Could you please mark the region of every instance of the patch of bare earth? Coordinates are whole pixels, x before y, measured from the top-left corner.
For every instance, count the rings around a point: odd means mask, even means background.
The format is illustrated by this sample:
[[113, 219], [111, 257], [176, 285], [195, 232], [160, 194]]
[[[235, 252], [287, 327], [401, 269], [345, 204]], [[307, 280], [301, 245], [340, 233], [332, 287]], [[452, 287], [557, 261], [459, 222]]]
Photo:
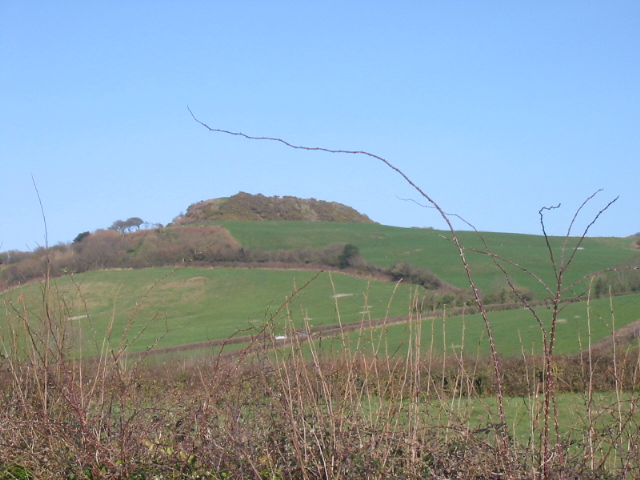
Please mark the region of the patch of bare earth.
[[[639, 319], [617, 330], [610, 335], [592, 344], [590, 348], [592, 354], [603, 354], [613, 351], [614, 341], [616, 348], [623, 348], [630, 345], [640, 337], [640, 319]], [[589, 349], [586, 349], [584, 353], [588, 353]]]

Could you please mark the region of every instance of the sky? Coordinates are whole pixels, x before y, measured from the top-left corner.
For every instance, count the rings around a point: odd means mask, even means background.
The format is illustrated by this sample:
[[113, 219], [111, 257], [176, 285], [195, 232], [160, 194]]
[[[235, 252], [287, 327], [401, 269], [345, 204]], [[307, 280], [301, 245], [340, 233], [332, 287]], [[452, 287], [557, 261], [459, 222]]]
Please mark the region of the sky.
[[[561, 205], [545, 212], [545, 229], [551, 235], [565, 235], [577, 210], [594, 192], [601, 191], [581, 209], [570, 233], [579, 235], [611, 200], [618, 198], [588, 231], [591, 236], [628, 236], [640, 231], [640, 2], [633, 1], [342, 1], [304, 2], [282, 1], [119, 1], [105, 2], [1, 0], [0, 5], [0, 251], [29, 249], [73, 240], [79, 233], [108, 227], [115, 221], [137, 216], [150, 223], [168, 224], [194, 202], [245, 192], [343, 202], [386, 226], [447, 228], [442, 218], [397, 172], [372, 157], [293, 150], [277, 142], [257, 141], [209, 131], [193, 119], [189, 111], [211, 127], [258, 136], [278, 137], [296, 145], [371, 152], [396, 166], [448, 213], [458, 215], [481, 231], [541, 234], [540, 208]], [[454, 228], [470, 228], [456, 216]]]

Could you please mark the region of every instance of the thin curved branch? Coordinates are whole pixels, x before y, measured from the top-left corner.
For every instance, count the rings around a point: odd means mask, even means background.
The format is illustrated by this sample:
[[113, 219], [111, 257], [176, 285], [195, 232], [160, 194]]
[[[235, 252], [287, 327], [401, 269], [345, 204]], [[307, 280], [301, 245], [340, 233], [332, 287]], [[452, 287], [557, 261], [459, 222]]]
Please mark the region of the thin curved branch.
[[[572, 262], [579, 248], [583, 242], [591, 227], [596, 223], [599, 218], [605, 211], [609, 209], [612, 204], [616, 202], [619, 198], [619, 196], [608, 202], [606, 206], [597, 213], [592, 220], [586, 227], [579, 239], [577, 245], [573, 248], [570, 256], [566, 263], [562, 265], [562, 269], [566, 270]], [[590, 200], [601, 190], [599, 190], [585, 200], [574, 216], [574, 221], [577, 216], [579, 212], [586, 204]], [[565, 245], [569, 237], [568, 237], [570, 229], [565, 240]], [[563, 247], [563, 258], [564, 256], [564, 245]], [[572, 222], [573, 225], [573, 219]]]
[[[279, 138], [251, 136], [243, 133], [210, 127], [195, 116], [189, 107], [187, 107], [193, 119], [198, 123], [210, 131], [242, 137], [251, 140], [266, 140], [281, 143], [291, 148], [309, 151], [319, 151], [329, 153], [360, 155], [368, 156], [381, 162], [401, 176], [404, 180], [436, 209], [446, 223], [452, 235], [452, 240], [458, 250], [462, 262], [477, 305], [480, 311], [489, 340], [496, 380], [496, 386], [499, 414], [501, 424], [506, 425], [506, 415], [504, 409], [502, 376], [497, 352], [490, 322], [478, 288], [476, 284], [469, 264], [465, 255], [464, 248], [459, 240], [455, 229], [452, 224], [448, 214], [425, 192], [402, 171], [383, 157], [361, 150], [350, 150], [330, 149], [322, 147], [311, 147], [296, 145]], [[509, 445], [508, 432], [504, 428], [502, 435], [503, 447], [505, 451], [509, 451]]]
[[558, 280], [559, 274], [556, 263], [555, 258], [545, 226], [544, 219], [543, 211], [548, 210], [552, 210], [560, 208], [562, 204], [558, 203], [560, 204], [554, 206], [548, 207], [542, 207], [539, 212], [541, 227], [550, 256], [551, 262], [553, 267], [556, 280]]
[[602, 191], [602, 189], [601, 189], [596, 190], [596, 191], [583, 201], [583, 202], [574, 213], [574, 214], [568, 228], [565, 238], [569, 238], [574, 224], [577, 219], [577, 218], [582, 210], [590, 200], [592, 200], [596, 195]]
[[[547, 292], [551, 295], [555, 294], [540, 276], [531, 271], [525, 267], [516, 262], [503, 257], [488, 250], [482, 250], [470, 247], [465, 247], [466, 250], [474, 252], [479, 254], [488, 256], [494, 260], [494, 262], [499, 262], [507, 264], [512, 266], [536, 280], [540, 284], [542, 285]], [[496, 263], [498, 266], [500, 265]]]

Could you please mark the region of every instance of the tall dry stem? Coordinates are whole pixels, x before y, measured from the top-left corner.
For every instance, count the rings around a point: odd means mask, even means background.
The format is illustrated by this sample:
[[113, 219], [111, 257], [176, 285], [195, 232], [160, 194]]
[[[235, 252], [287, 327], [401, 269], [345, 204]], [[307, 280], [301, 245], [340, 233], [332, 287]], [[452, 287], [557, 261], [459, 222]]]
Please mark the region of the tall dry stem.
[[[483, 320], [490, 344], [491, 354], [494, 369], [498, 412], [501, 425], [506, 425], [506, 419], [504, 407], [504, 390], [499, 359], [491, 324], [488, 318], [488, 314], [483, 302], [481, 293], [476, 284], [472, 270], [466, 256], [466, 251], [459, 239], [449, 215], [441, 206], [416, 184], [401, 170], [383, 157], [361, 150], [339, 150], [320, 147], [311, 147], [295, 145], [279, 138], [250, 136], [243, 133], [210, 127], [205, 123], [196, 118], [193, 112], [189, 109], [190, 114], [195, 121], [210, 131], [242, 137], [251, 140], [265, 140], [277, 142], [291, 148], [309, 151], [318, 151], [337, 154], [363, 155], [378, 160], [397, 173], [438, 212], [447, 225], [451, 235], [451, 240], [457, 249], [475, 300]], [[501, 446], [506, 457], [510, 457], [510, 446], [507, 429], [502, 427], [501, 434]]]

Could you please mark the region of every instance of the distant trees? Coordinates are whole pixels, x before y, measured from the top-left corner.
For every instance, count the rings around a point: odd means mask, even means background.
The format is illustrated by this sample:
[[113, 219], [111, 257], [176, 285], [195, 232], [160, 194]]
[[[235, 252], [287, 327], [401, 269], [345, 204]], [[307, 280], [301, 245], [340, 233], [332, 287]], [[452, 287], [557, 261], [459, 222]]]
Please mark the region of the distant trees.
[[626, 266], [617, 271], [608, 272], [598, 277], [593, 286], [593, 291], [596, 296], [603, 296], [611, 294], [632, 293], [640, 292], [640, 270], [632, 269], [635, 267], [640, 267], [640, 263], [637, 258]]
[[5, 252], [0, 253], [0, 264], [8, 265], [18, 263], [35, 255], [33, 252], [26, 252], [15, 250], [10, 250]]
[[139, 230], [141, 225], [145, 223], [141, 218], [137, 217], [132, 217], [126, 220], [117, 220], [111, 225], [110, 230], [113, 230], [119, 233], [124, 233], [133, 231], [134, 228], [135, 231]]
[[357, 246], [350, 244], [346, 244], [341, 252], [338, 257], [338, 267], [342, 269], [349, 267], [351, 265], [351, 261], [356, 257], [359, 256], [359, 249]]
[[405, 262], [396, 262], [389, 270], [390, 275], [392, 276], [394, 280], [404, 280], [410, 283], [423, 286], [425, 289], [434, 290], [443, 286], [443, 282], [433, 273], [427, 267], [421, 267]]
[[86, 231], [81, 233], [80, 233], [74, 238], [73, 243], [78, 243], [82, 241], [85, 238], [90, 235], [90, 232]]
[[333, 243], [323, 247], [268, 250], [243, 248], [223, 226], [209, 225], [149, 228], [141, 219], [134, 217], [124, 221], [117, 221], [108, 229], [79, 233], [71, 244], [62, 244], [46, 249], [41, 247], [31, 252], [3, 252], [0, 256], [4, 269], [0, 271], [0, 281], [7, 285], [14, 285], [38, 278], [43, 274], [46, 265], [52, 275], [110, 268], [141, 268], [170, 265], [191, 262], [203, 264], [250, 265], [261, 265], [280, 268], [294, 268], [310, 265], [320, 268], [348, 269], [354, 273], [390, 280], [400, 280], [424, 286], [427, 290], [435, 290], [447, 285], [427, 269], [403, 262], [386, 269], [369, 263], [361, 257], [357, 246], [349, 243]]
[[533, 301], [535, 296], [534, 292], [526, 288], [515, 286], [513, 288], [509, 287], [503, 287], [486, 294], [483, 299], [486, 305], [497, 304], [512, 304], [519, 303], [523, 300], [527, 302]]
[[185, 225], [177, 227], [163, 227], [159, 224], [156, 228], [137, 217], [133, 217], [126, 220], [118, 220], [108, 229], [80, 232], [70, 244], [61, 244], [48, 248], [39, 247], [32, 252], [19, 252], [13, 251], [1, 253], [0, 258], [3, 268], [0, 272], [0, 283], [11, 286], [41, 277], [46, 269], [53, 276], [99, 269], [116, 268], [142, 268], [180, 264], [185, 262], [209, 265], [244, 266], [248, 265], [278, 268], [301, 268], [312, 267], [347, 270], [352, 274], [364, 275], [386, 280], [399, 280], [423, 286], [426, 290], [438, 290], [450, 287], [425, 267], [420, 267], [404, 262], [398, 262], [390, 268], [382, 268], [368, 262], [361, 257], [358, 246], [348, 243], [333, 243], [322, 247], [268, 250], [243, 248], [222, 225]]

